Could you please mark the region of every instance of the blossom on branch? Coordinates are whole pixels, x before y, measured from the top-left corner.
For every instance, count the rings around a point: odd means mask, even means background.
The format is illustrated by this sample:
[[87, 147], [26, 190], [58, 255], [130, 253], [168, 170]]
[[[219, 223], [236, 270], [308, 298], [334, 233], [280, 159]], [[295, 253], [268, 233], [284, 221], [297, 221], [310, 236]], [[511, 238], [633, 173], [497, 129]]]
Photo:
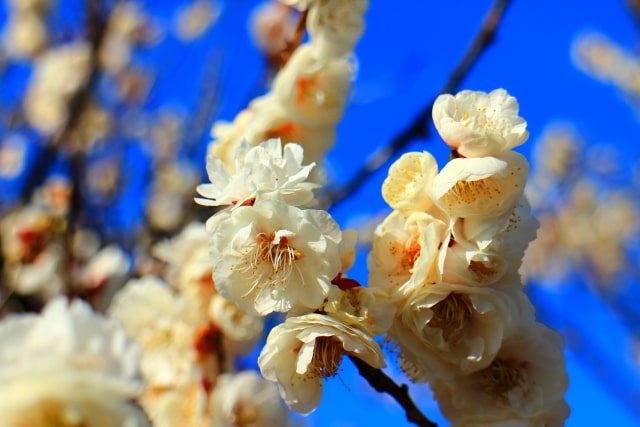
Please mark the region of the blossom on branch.
[[314, 163], [303, 166], [303, 150], [298, 144], [288, 144], [283, 147], [280, 139], [270, 139], [254, 147], [242, 142], [235, 152], [235, 165], [234, 172], [230, 172], [221, 158], [210, 156], [207, 160], [207, 172], [211, 183], [202, 184], [197, 187], [197, 192], [207, 198], [197, 198], [195, 202], [207, 206], [219, 206], [230, 205], [235, 208], [264, 199], [281, 199], [292, 205], [303, 206], [311, 203], [315, 199], [312, 191], [320, 185], [308, 181], [309, 174], [315, 165]]
[[358, 358], [375, 368], [385, 368], [384, 356], [379, 346], [369, 335], [354, 327], [348, 326], [326, 315], [312, 313], [302, 316], [289, 318], [270, 332], [265, 345], [259, 357], [258, 362], [262, 375], [269, 381], [277, 382], [282, 397], [290, 408], [299, 413], [307, 414], [314, 410], [320, 402], [322, 391], [322, 380], [336, 375], [343, 355], [348, 354]]
[[525, 142], [530, 134], [526, 129], [526, 121], [518, 115], [519, 106], [516, 98], [512, 97], [503, 89], [496, 89], [489, 93], [465, 90], [460, 92], [454, 96], [447, 94], [439, 96], [433, 107], [433, 117], [434, 123], [442, 139], [460, 155], [464, 157], [480, 157], [495, 156], [506, 150], [509, 150]]
[[275, 311], [286, 312], [298, 306], [312, 311], [320, 306], [329, 292], [331, 281], [342, 269], [342, 251], [352, 250], [341, 246], [342, 233], [338, 225], [326, 211], [296, 208], [278, 200], [261, 200], [250, 206], [242, 206], [232, 211], [219, 213], [211, 218], [207, 225], [212, 234], [211, 243], [214, 282], [220, 293], [249, 313], [264, 315]]

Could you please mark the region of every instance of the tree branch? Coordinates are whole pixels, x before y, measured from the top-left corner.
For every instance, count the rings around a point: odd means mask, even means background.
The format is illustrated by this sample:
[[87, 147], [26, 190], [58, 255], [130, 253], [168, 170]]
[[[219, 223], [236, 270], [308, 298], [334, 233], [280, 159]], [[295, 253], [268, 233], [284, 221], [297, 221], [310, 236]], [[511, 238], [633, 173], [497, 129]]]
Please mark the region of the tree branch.
[[[320, 201], [320, 205], [326, 208], [337, 205], [360, 188], [378, 169], [388, 162], [393, 155], [401, 150], [412, 141], [419, 138], [426, 138], [429, 132], [428, 123], [431, 117], [435, 97], [415, 118], [410, 125], [396, 136], [388, 145], [377, 150], [368, 157], [363, 167], [343, 186], [327, 191]], [[507, 7], [511, 4], [512, 0], [496, 0], [484, 20], [480, 30], [456, 67], [438, 94], [451, 93], [457, 89], [485, 50], [492, 44]]]
[[420, 427], [437, 427], [437, 425], [426, 417], [415, 404], [408, 393], [408, 388], [406, 384], [398, 385], [380, 369], [373, 368], [360, 359], [354, 356], [349, 356], [350, 359], [357, 368], [360, 375], [365, 378], [368, 382], [376, 391], [386, 393], [393, 397], [402, 407], [405, 411], [406, 417], [408, 421]]

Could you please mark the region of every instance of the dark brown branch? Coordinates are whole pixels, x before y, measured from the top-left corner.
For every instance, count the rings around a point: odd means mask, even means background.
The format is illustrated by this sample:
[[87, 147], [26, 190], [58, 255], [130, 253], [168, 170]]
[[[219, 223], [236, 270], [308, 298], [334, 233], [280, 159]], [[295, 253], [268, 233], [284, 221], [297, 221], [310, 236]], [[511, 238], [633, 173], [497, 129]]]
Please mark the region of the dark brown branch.
[[[377, 150], [367, 158], [364, 165], [344, 186], [330, 190], [321, 198], [320, 205], [326, 208], [337, 205], [360, 188], [378, 169], [388, 162], [391, 157], [400, 151], [413, 140], [427, 137], [429, 133], [428, 123], [431, 118], [435, 97], [415, 118], [410, 125], [395, 137], [388, 145]], [[494, 4], [485, 18], [482, 27], [458, 64], [438, 94], [454, 92], [469, 73], [484, 51], [492, 44], [507, 7], [511, 4], [511, 0], [497, 0]]]
[[398, 385], [380, 369], [373, 368], [358, 358], [353, 356], [348, 357], [357, 368], [361, 376], [365, 378], [368, 382], [376, 391], [386, 393], [393, 397], [402, 407], [404, 410], [408, 421], [420, 427], [437, 427], [437, 425], [426, 417], [415, 404], [409, 395], [407, 384]]

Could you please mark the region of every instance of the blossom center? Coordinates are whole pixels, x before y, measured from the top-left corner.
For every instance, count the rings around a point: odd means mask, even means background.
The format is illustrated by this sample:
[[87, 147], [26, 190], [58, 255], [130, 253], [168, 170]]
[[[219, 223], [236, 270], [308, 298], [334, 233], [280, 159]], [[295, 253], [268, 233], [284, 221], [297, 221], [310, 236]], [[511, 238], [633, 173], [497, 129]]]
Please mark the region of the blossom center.
[[472, 181], [458, 181], [445, 195], [446, 202], [449, 208], [451, 208], [456, 204], [470, 205], [480, 199], [486, 199], [491, 200], [495, 198], [498, 198], [502, 191], [496, 180], [490, 177], [490, 178], [483, 179]]
[[506, 399], [512, 398], [515, 391], [519, 390], [522, 391], [526, 383], [527, 377], [524, 367], [504, 360], [497, 356], [492, 363], [486, 368], [479, 372], [481, 377], [484, 390], [490, 394], [499, 396]]
[[343, 348], [341, 342], [338, 338], [331, 336], [327, 337], [321, 336], [316, 339], [315, 342], [313, 357], [309, 367], [308, 372], [313, 378], [328, 378], [336, 375], [340, 364], [343, 352]]
[[290, 245], [287, 237], [283, 234], [287, 231], [278, 231], [280, 232], [267, 234], [265, 233], [259, 233], [257, 237], [257, 242], [258, 246], [253, 264], [257, 266], [259, 262], [264, 262], [270, 265], [275, 273], [285, 272], [288, 273], [291, 269], [294, 261], [302, 258], [303, 254]]
[[415, 263], [421, 252], [421, 246], [418, 240], [417, 236], [413, 236], [413, 238], [406, 243], [403, 252], [403, 256], [401, 262], [402, 267], [406, 270], [411, 270]]
[[430, 327], [438, 328], [442, 330], [443, 338], [447, 343], [455, 345], [461, 341], [472, 321], [473, 305], [468, 295], [452, 292], [448, 296], [436, 304], [431, 309], [434, 315], [429, 322]]

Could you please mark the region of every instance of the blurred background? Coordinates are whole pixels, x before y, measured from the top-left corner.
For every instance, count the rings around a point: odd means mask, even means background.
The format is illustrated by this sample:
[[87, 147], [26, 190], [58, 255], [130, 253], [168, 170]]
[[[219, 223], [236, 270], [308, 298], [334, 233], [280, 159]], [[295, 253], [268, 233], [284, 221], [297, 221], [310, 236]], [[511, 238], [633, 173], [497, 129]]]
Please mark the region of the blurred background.
[[[266, 92], [273, 70], [267, 48], [259, 43], [258, 10], [269, 2], [244, 0], [49, 0], [3, 0], [0, 7], [0, 235], [2, 239], [2, 313], [35, 309], [47, 295], [73, 280], [76, 294], [91, 300], [104, 284], [104, 264], [124, 277], [154, 269], [147, 250], [155, 243], [178, 232], [189, 220], [206, 218], [207, 212], [192, 204], [195, 186], [206, 179], [204, 164], [212, 124], [217, 120], [230, 120], [254, 98]], [[458, 89], [489, 90], [501, 87], [517, 98], [531, 135], [529, 141], [518, 149], [530, 159], [532, 168], [527, 194], [541, 224], [537, 241], [530, 246], [522, 270], [539, 318], [564, 335], [570, 382], [567, 399], [573, 410], [567, 426], [614, 425], [621, 427], [640, 425], [640, 3], [633, 0], [514, 1], [509, 5], [493, 40], [464, 78]], [[494, 2], [488, 1], [372, 1], [366, 17], [367, 28], [356, 50], [354, 90], [326, 164], [329, 190], [343, 188], [365, 165], [368, 157], [387, 146], [433, 101], [465, 53]], [[371, 390], [346, 360], [340, 374], [327, 382], [321, 407], [303, 421], [310, 426], [339, 427], [383, 424], [405, 425], [404, 416], [397, 404]], [[391, 162], [405, 151], [429, 150], [443, 166], [449, 152], [429, 122], [430, 133], [403, 147], [329, 210], [342, 226], [361, 230], [360, 253], [350, 276], [366, 283], [366, 252], [371, 229], [389, 212], [379, 190]], [[34, 249], [19, 261], [39, 267], [15, 272], [9, 235], [21, 226], [20, 239]], [[430, 418], [445, 426], [426, 386], [410, 386], [419, 405]], [[67, 278], [52, 274], [66, 250], [75, 253]], [[31, 209], [43, 204], [56, 213], [46, 224]], [[57, 251], [47, 249], [52, 233], [63, 237]], [[391, 375], [403, 382], [402, 374], [391, 366]]]

